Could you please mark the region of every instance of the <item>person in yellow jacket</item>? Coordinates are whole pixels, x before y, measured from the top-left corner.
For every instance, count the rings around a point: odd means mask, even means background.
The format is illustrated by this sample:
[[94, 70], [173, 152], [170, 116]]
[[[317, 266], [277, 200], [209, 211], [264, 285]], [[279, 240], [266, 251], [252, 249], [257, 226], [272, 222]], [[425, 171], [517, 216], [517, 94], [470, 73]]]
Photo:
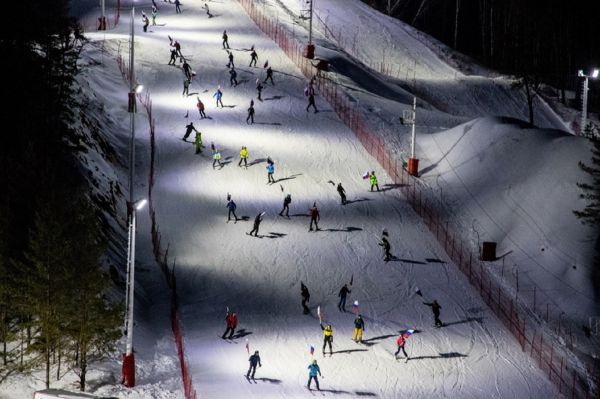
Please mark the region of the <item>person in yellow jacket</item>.
[[242, 146], [242, 148], [240, 152], [240, 160], [238, 164], [239, 167], [241, 167], [242, 162], [243, 162], [246, 169], [247, 169], [247, 162], [248, 152], [246, 147], [244, 146]]
[[323, 349], [323, 355], [325, 355], [325, 351], [327, 343], [329, 345], [330, 353], [330, 355], [332, 355], [332, 351], [333, 335], [332, 326], [330, 325], [325, 326], [325, 328], [321, 323], [320, 326], [323, 331], [324, 337], [323, 346], [322, 351]]
[[202, 144], [201, 133], [200, 131], [196, 131], [195, 140], [195, 153], [197, 154], [201, 153]]
[[371, 191], [373, 191], [373, 188], [376, 187], [378, 192], [379, 191], [380, 191], [378, 184], [378, 181], [374, 171], [372, 171], [369, 178], [370, 180], [371, 187]]

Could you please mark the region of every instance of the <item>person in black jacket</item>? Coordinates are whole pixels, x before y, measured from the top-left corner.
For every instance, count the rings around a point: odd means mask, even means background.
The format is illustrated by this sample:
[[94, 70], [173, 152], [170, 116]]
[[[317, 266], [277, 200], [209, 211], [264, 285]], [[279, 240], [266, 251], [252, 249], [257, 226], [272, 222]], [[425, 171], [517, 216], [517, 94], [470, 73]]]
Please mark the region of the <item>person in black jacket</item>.
[[265, 83], [266, 84], [269, 79], [274, 86], [273, 75], [273, 71], [271, 67], [269, 66], [266, 72], [266, 78], [265, 78], [263, 83]]
[[345, 190], [342, 186], [341, 181], [339, 184], [338, 182], [337, 190], [341, 198], [341, 203], [342, 205], [346, 205], [346, 195]]
[[255, 110], [253, 104], [254, 106], [254, 102], [255, 101], [251, 100], [250, 106], [248, 109], [248, 115], [246, 121], [247, 124], [254, 124], [254, 118]]
[[283, 202], [283, 208], [279, 214], [281, 216], [283, 216], [283, 213], [285, 210], [286, 214], [285, 216], [289, 218], [289, 205], [291, 202], [291, 194], [287, 194]]
[[259, 351], [257, 349], [254, 354], [250, 356], [249, 361], [250, 365], [248, 371], [246, 375], [246, 378], [250, 378], [254, 379], [256, 370], [256, 366], [262, 367], [261, 360], [259, 355]]
[[426, 305], [431, 307], [433, 313], [435, 326], [438, 328], [443, 326], [443, 324], [439, 318], [440, 314], [440, 311], [441, 307], [435, 298], [432, 303], [430, 303], [422, 302]]
[[253, 228], [251, 232], [247, 234], [252, 235], [253, 232], [255, 236], [256, 237], [259, 231], [259, 226], [265, 213], [266, 212], [260, 212], [255, 218]]
[[310, 309], [307, 306], [307, 302], [309, 302], [310, 298], [310, 294], [307, 287], [301, 282], [301, 293], [302, 299], [303, 313], [306, 314], [310, 313]]
[[338, 309], [343, 312], [345, 312], [346, 298], [348, 293], [351, 293], [350, 288], [349, 290], [346, 283], [340, 290], [339, 294], [337, 295], [341, 298], [338, 304]]

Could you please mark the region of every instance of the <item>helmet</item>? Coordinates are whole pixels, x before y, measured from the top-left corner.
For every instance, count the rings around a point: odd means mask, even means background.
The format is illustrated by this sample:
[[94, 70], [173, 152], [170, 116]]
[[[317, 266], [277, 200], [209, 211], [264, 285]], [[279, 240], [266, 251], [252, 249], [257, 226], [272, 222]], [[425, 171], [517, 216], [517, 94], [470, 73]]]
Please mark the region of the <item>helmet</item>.
[[317, 364], [317, 360], [315, 360], [317, 359], [313, 360], [312, 364], [315, 365]]

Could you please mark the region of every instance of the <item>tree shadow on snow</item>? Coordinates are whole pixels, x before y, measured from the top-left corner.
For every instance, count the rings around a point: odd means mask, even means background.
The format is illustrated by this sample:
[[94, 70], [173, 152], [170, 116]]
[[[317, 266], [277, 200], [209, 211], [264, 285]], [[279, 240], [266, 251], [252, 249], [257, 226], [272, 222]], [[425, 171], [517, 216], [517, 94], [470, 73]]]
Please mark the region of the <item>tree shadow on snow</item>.
[[444, 323], [443, 324], [444, 327], [449, 326], [455, 325], [468, 323], [473, 322], [482, 323], [483, 321], [483, 317], [468, 317], [467, 319]]
[[360, 231], [364, 230], [361, 228], [353, 227], [349, 226], [344, 229], [323, 229], [323, 231], [336, 232], [347, 232]]
[[461, 358], [468, 357], [467, 355], [455, 352], [450, 352], [448, 353], [441, 353], [440, 352], [438, 356], [424, 356], [410, 357], [410, 361], [415, 360], [434, 359], [438, 359], [455, 358]]
[[282, 382], [282, 381], [278, 379], [275, 379], [263, 377], [261, 378], [255, 378], [256, 381], [260, 381], [267, 382], [273, 384], [281, 384]]

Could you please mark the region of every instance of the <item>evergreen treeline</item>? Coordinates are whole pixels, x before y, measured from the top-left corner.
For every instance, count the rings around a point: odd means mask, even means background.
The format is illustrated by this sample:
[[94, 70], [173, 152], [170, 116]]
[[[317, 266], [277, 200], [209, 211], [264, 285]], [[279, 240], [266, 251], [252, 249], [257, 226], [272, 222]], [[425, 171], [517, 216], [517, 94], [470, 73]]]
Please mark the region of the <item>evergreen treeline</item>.
[[[83, 391], [89, 362], [109, 354], [120, 336], [121, 310], [104, 297], [111, 282], [100, 266], [105, 244], [99, 222], [100, 215], [91, 204], [88, 188], [74, 153], [74, 132], [68, 127], [72, 116], [70, 110], [74, 104], [71, 87], [77, 68], [77, 60], [82, 43], [76, 21], [68, 17], [68, 0], [21, 0], [4, 4], [3, 11], [6, 22], [0, 26], [0, 41], [2, 93], [0, 166], [0, 381], [9, 374], [43, 367], [46, 372], [46, 387], [68, 369], [75, 369], [80, 377], [80, 386]], [[50, 374], [53, 366], [56, 370], [56, 376]]]
[[[385, 13], [390, 11], [392, 15], [435, 37], [459, 51], [466, 54], [495, 69], [518, 76], [524, 76], [532, 83], [539, 81], [550, 84], [561, 91], [561, 100], [565, 102], [564, 89], [577, 89], [577, 96], [581, 91], [580, 82], [577, 78], [577, 70], [600, 66], [600, 25], [598, 21], [600, 14], [600, 1], [577, 2], [526, 0], [361, 0]], [[600, 106], [600, 84], [596, 83], [590, 93], [589, 104], [590, 110], [598, 110]]]

